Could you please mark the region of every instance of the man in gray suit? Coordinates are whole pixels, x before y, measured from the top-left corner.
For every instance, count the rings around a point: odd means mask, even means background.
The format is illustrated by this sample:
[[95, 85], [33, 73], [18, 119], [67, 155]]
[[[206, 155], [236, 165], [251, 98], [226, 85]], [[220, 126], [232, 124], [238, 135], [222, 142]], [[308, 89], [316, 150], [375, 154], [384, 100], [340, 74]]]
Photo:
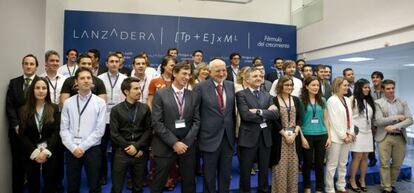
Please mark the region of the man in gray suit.
[[324, 65], [320, 64], [316, 66], [315, 70], [317, 78], [320, 82], [321, 86], [319, 91], [320, 91], [323, 97], [324, 97], [327, 101], [332, 94], [331, 87], [331, 86], [328, 80], [325, 79], [326, 73], [326, 68]]
[[218, 186], [219, 193], [229, 192], [230, 181], [232, 165], [232, 156], [234, 151], [235, 133], [235, 99], [234, 95], [235, 91], [233, 82], [226, 81], [227, 73], [224, 60], [219, 59], [214, 59], [209, 63], [210, 76], [211, 78], [198, 84], [194, 89], [200, 109], [201, 124], [198, 139], [200, 149], [203, 153], [204, 167], [204, 193], [211, 193], [216, 192], [216, 174], [218, 174]]
[[249, 86], [236, 94], [237, 98], [237, 106], [240, 113], [241, 119], [239, 138], [239, 142], [240, 154], [239, 158], [240, 166], [240, 192], [246, 193], [250, 193], [250, 172], [253, 166], [254, 161], [257, 160], [259, 168], [258, 192], [269, 192], [268, 177], [268, 171], [272, 141], [271, 130], [271, 122], [278, 118], [277, 108], [273, 103], [273, 97], [267, 92], [260, 90], [260, 86], [262, 83], [262, 75], [259, 68], [252, 68], [246, 72], [245, 77]]
[[375, 101], [376, 105], [375, 124], [377, 127], [377, 131], [375, 135], [375, 139], [378, 144], [378, 148], [380, 163], [380, 169], [381, 185], [384, 193], [392, 192], [396, 192], [394, 185], [395, 185], [400, 169], [400, 167], [404, 159], [407, 140], [406, 128], [413, 124], [413, 118], [407, 103], [401, 99], [395, 96], [395, 81], [387, 79], [383, 81], [382, 86], [384, 93], [384, 97]]
[[196, 191], [195, 186], [195, 149], [194, 142], [199, 130], [199, 106], [193, 93], [185, 88], [191, 75], [191, 67], [188, 61], [185, 61], [176, 65], [173, 69], [173, 76], [174, 80], [171, 87], [161, 89], [156, 92], [154, 96], [152, 111], [152, 126], [155, 132], [152, 143], [154, 158], [154, 177], [151, 189], [151, 193], [162, 193], [171, 167], [177, 160], [182, 180], [182, 193], [193, 193]]

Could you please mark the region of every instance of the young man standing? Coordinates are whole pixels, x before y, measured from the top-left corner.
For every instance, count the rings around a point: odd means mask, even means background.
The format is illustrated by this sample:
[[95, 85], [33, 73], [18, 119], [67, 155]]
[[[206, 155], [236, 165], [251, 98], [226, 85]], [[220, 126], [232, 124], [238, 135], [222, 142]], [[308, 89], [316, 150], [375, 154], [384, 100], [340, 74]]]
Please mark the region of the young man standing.
[[59, 67], [58, 72], [62, 75], [67, 78], [73, 76], [78, 68], [77, 63], [78, 52], [76, 49], [72, 48], [73, 49], [68, 49], [66, 52], [66, 56], [67, 62], [66, 64]]
[[146, 104], [147, 102], [148, 97], [149, 87], [151, 80], [151, 78], [147, 76], [145, 72], [147, 67], [146, 63], [146, 59], [142, 56], [139, 55], [134, 57], [133, 62], [134, 74], [131, 74], [131, 77], [135, 77], [140, 80], [139, 82], [140, 88], [141, 93], [139, 101]]

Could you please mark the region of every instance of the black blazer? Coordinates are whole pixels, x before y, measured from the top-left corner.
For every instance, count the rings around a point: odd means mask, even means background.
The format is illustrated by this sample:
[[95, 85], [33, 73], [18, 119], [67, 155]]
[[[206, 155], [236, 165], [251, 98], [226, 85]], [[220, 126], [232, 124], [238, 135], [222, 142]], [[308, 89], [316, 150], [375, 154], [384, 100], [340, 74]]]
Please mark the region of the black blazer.
[[193, 145], [199, 130], [200, 121], [199, 112], [199, 106], [192, 91], [185, 89], [184, 94], [185, 101], [183, 118], [186, 126], [185, 128], [175, 128], [175, 121], [180, 119], [178, 107], [177, 103], [176, 103], [174, 91], [172, 87], [166, 87], [155, 92], [152, 109], [152, 126], [155, 132], [155, 134], [152, 140], [152, 147], [154, 155], [164, 157], [168, 157], [172, 156], [174, 152], [172, 146], [179, 140], [191, 148]]
[[[19, 123], [19, 113], [20, 107], [24, 105], [25, 103], [25, 94], [23, 90], [24, 80], [24, 79], [23, 75], [16, 78], [10, 80], [8, 87], [6, 99], [6, 112], [9, 125], [9, 136], [16, 133], [14, 129]], [[37, 77], [36, 75], [35, 78]]]
[[[272, 126], [271, 122], [279, 119], [278, 113], [267, 110], [273, 103], [273, 97], [268, 93], [264, 91], [260, 91], [259, 100], [253, 94], [249, 88], [248, 88], [236, 93], [238, 110], [240, 114], [241, 120], [239, 135], [239, 146], [246, 147], [250, 148], [256, 146], [261, 132], [263, 132], [264, 142], [266, 147], [270, 147], [272, 144], [272, 133], [271, 135]], [[249, 109], [262, 109], [262, 116], [260, 116], [255, 113], [250, 112]], [[266, 120], [268, 127], [262, 129], [259, 124], [263, 123], [263, 119], [267, 119]]]
[[272, 83], [279, 78], [278, 75], [277, 71], [275, 69], [274, 71], [270, 73], [265, 76], [265, 79], [271, 82]]
[[227, 68], [226, 66], [227, 74], [226, 80], [230, 81], [235, 82], [237, 77], [235, 76], [234, 75], [233, 70], [231, 66], [228, 66]]
[[24, 151], [25, 155], [30, 156], [33, 151], [37, 148], [37, 144], [44, 142], [48, 143], [47, 144], [47, 149], [52, 153], [52, 157], [58, 143], [60, 139], [59, 135], [60, 121], [60, 115], [58, 106], [53, 103], [54, 114], [53, 116], [55, 121], [51, 123], [47, 123], [43, 125], [41, 133], [40, 134], [34, 116], [29, 119], [25, 127], [22, 131], [22, 125], [20, 125], [19, 138], [23, 146]]
[[[280, 133], [279, 133], [282, 128], [281, 123], [279, 118], [278, 122], [280, 128], [272, 130], [273, 144], [271, 150], [270, 165], [271, 167], [278, 164], [278, 163], [280, 159], [281, 149], [281, 145], [282, 137]], [[296, 110], [296, 125], [302, 126], [301, 125], [301, 111], [300, 109], [302, 104], [301, 103], [299, 98], [295, 96], [292, 96]], [[302, 147], [300, 135], [299, 133], [295, 140], [296, 144], [296, 151], [298, 155], [299, 159], [301, 156], [301, 151]], [[280, 109], [280, 105], [277, 98], [278, 97], [274, 97], [274, 104], [278, 107], [276, 108]]]

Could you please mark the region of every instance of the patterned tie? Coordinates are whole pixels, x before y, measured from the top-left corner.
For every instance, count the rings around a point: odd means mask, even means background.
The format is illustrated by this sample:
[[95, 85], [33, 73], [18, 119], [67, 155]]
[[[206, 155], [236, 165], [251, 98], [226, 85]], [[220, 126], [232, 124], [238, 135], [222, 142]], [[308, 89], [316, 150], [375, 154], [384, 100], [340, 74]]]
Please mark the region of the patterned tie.
[[259, 91], [258, 90], [254, 90], [253, 92], [257, 99], [259, 99], [260, 98], [259, 93]]
[[30, 86], [31, 79], [29, 78], [25, 78], [24, 87], [24, 89], [23, 89], [26, 94], [26, 90], [27, 91], [29, 86]]
[[223, 95], [223, 91], [222, 86], [221, 84], [218, 84], [216, 88], [217, 94], [218, 103], [220, 108], [221, 113], [224, 113]]

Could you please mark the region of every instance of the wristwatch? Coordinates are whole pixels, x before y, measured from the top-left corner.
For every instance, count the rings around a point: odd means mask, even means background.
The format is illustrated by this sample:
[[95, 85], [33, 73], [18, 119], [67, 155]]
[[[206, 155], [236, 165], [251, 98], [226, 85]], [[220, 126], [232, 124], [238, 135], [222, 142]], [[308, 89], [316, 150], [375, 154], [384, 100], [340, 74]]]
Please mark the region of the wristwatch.
[[256, 111], [256, 115], [261, 116], [260, 110], [258, 108]]

